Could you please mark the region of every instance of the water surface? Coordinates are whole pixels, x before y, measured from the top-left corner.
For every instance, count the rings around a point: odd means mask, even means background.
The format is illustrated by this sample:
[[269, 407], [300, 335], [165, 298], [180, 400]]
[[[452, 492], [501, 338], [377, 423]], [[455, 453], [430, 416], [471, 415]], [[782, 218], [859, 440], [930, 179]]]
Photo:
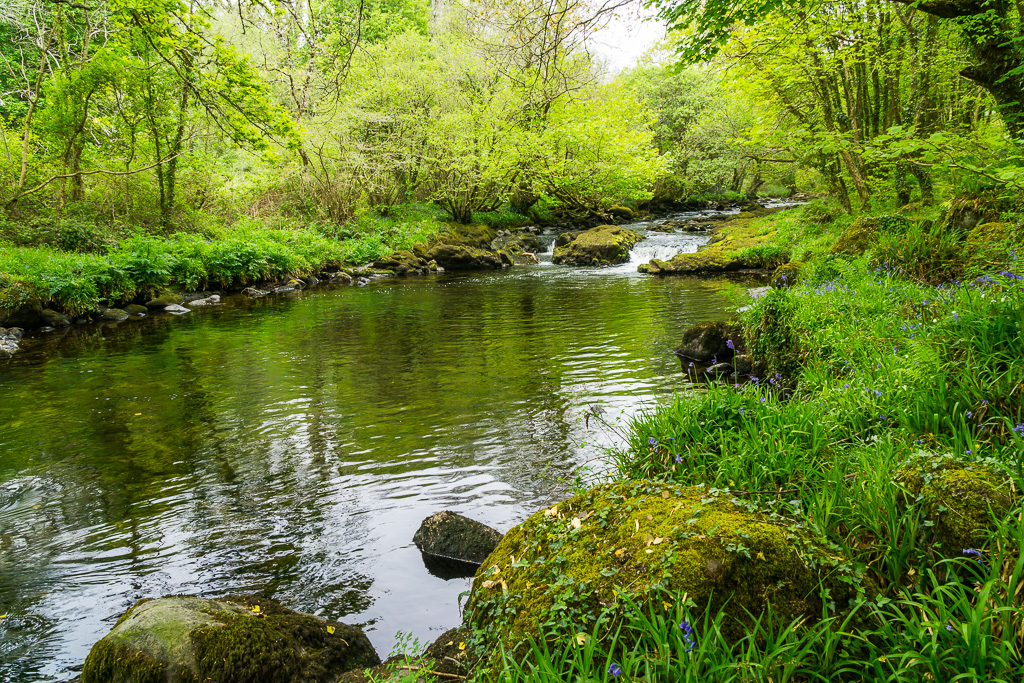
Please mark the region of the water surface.
[[[214, 595], [248, 591], [273, 597], [290, 607], [364, 625], [382, 657], [388, 655], [400, 630], [426, 642], [460, 621], [458, 595], [469, 588], [469, 580], [431, 576], [410, 539], [423, 517], [448, 508], [506, 530], [549, 502], [565, 497], [579, 465], [603, 466], [599, 458], [627, 416], [684, 385], [673, 349], [687, 325], [725, 317], [733, 287], [723, 282], [639, 276], [633, 263], [619, 267], [573, 269], [545, 264], [494, 273], [377, 280], [365, 287], [318, 288], [285, 298], [242, 300], [176, 317], [161, 314], [108, 326], [88, 325], [26, 339], [21, 352], [0, 368], [0, 615], [0, 681], [64, 681], [75, 675], [90, 647], [136, 599], [175, 593]], [[694, 250], [703, 237], [661, 235], [637, 247], [653, 254]], [[585, 415], [596, 408], [615, 427], [608, 430]]]

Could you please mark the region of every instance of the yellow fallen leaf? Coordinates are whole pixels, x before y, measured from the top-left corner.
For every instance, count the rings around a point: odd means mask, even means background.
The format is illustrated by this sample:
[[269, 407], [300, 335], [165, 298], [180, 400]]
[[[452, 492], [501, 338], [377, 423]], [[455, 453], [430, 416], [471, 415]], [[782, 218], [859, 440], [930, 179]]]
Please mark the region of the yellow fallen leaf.
[[454, 644], [453, 641], [448, 641], [445, 646], [450, 646]]
[[326, 628], [327, 632], [330, 634], [334, 634], [335, 632], [335, 627], [328, 625]]
[[140, 413], [136, 413], [133, 415], [137, 416], [141, 416], [142, 415], [141, 411]]
[[661, 493], [663, 498], [667, 499], [670, 497], [670, 493], [666, 490]]
[[663, 543], [666, 539], [660, 537], [656, 538], [651, 542], [655, 545], [657, 545]]
[[577, 645], [581, 646], [585, 645], [587, 638], [587, 634], [583, 633], [579, 633], [575, 636]]
[[493, 580], [489, 580], [482, 583], [482, 587], [486, 589], [492, 588], [497, 583]]
[[571, 522], [571, 524], [573, 528], [578, 529], [582, 526], [582, 522], [579, 517], [574, 517]]
[[258, 605], [254, 605], [252, 608], [252, 612], [256, 613], [260, 613], [260, 606]]
[[460, 650], [465, 650], [465, 646], [466, 647], [464, 642], [460, 642], [458, 647], [459, 647]]
[[762, 561], [767, 559], [765, 557], [763, 553], [764, 552], [758, 552], [757, 555], [757, 559], [762, 560]]
[[664, 601], [662, 603], [663, 610], [668, 611], [672, 606], [672, 604]]
[[620, 548], [615, 551], [615, 556], [621, 556], [625, 553], [625, 549], [624, 548]]

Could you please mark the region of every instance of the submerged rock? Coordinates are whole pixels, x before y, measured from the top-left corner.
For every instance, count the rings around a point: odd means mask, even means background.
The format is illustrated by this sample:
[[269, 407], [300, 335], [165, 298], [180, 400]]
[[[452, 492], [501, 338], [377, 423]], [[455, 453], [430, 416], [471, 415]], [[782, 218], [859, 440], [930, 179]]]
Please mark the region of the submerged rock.
[[196, 681], [215, 683], [246, 683], [268, 681], [279, 683], [332, 682], [346, 671], [378, 665], [380, 660], [363, 632], [358, 628], [289, 610], [273, 600], [251, 596], [228, 596], [214, 601], [186, 595], [139, 601], [121, 617], [111, 632], [93, 646], [82, 670], [82, 683], [192, 683]]
[[103, 308], [100, 313], [100, 319], [109, 322], [120, 322], [129, 318], [130, 317], [129, 313], [124, 310], [116, 308]]
[[675, 355], [699, 362], [712, 362], [716, 360], [727, 360], [733, 357], [736, 351], [742, 349], [745, 345], [742, 326], [737, 323], [716, 321], [698, 324], [691, 327], [684, 332], [681, 345], [675, 350]]
[[185, 301], [183, 295], [173, 292], [165, 291], [155, 298], [145, 303], [147, 308], [152, 309], [165, 309], [169, 306], [182, 304]]
[[553, 263], [583, 266], [616, 264], [628, 261], [630, 251], [635, 244], [643, 239], [642, 235], [625, 227], [607, 225], [596, 227], [581, 233], [567, 245], [554, 248]]
[[215, 293], [205, 298], [193, 300], [188, 304], [193, 307], [201, 307], [214, 305], [220, 303], [221, 297]]
[[191, 309], [186, 308], [180, 305], [170, 305], [166, 307], [165, 306], [164, 311], [176, 315], [181, 315], [186, 314], [191, 312]]
[[[820, 619], [824, 613], [844, 613], [860, 596], [874, 592], [853, 569], [853, 563], [807, 532], [797, 522], [752, 511], [705, 487], [686, 487], [650, 481], [633, 481], [601, 485], [541, 512], [509, 531], [476, 575], [467, 607], [467, 622], [482, 634], [494, 665], [499, 651], [526, 653], [525, 639], [542, 635], [566, 639], [552, 647], [567, 646], [578, 632], [607, 637], [626, 607], [626, 597], [646, 613], [663, 613], [665, 597], [686, 594], [694, 605], [695, 616], [724, 609], [729, 618], [722, 621], [722, 635], [731, 642], [741, 638], [770, 604], [779, 623]], [[572, 615], [571, 630], [558, 627], [565, 615]]]
[[501, 533], [482, 523], [450, 511], [443, 511], [426, 518], [413, 536], [413, 541], [423, 554], [480, 565], [497, 546], [502, 537]]
[[21, 331], [17, 328], [8, 329], [0, 327], [0, 360], [9, 360], [20, 348]]
[[259, 289], [254, 287], [246, 287], [240, 292], [245, 296], [252, 298], [258, 298], [267, 296], [269, 293], [268, 291]]
[[410, 250], [399, 250], [384, 258], [374, 262], [372, 266], [377, 269], [386, 270], [390, 271], [398, 276], [405, 275], [410, 273], [421, 274], [425, 274], [429, 272], [429, 265], [427, 260], [416, 255]]
[[723, 362], [715, 364], [706, 368], [705, 373], [712, 376], [716, 376], [733, 373], [734, 368], [732, 364]]
[[136, 304], [130, 304], [124, 307], [124, 309], [130, 315], [138, 317], [143, 317], [147, 315], [149, 309], [144, 306]]

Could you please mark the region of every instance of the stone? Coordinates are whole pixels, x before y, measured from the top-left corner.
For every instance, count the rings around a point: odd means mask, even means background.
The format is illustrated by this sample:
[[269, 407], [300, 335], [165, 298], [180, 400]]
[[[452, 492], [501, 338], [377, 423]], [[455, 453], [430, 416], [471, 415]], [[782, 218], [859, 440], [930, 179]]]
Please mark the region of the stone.
[[42, 318], [43, 307], [40, 299], [26, 286], [18, 282], [7, 285], [0, 284], [0, 325], [35, 328], [44, 322]]
[[896, 479], [910, 494], [905, 501], [909, 506], [920, 506], [933, 524], [930, 532], [941, 545], [948, 556], [960, 556], [963, 549], [974, 548], [984, 542], [995, 521], [1005, 518], [1014, 503], [1013, 481], [1010, 476], [982, 463], [960, 461], [949, 455], [918, 454], [898, 470]]
[[242, 595], [210, 600], [189, 596], [175, 596], [138, 602], [122, 616], [112, 630], [92, 647], [82, 670], [82, 683], [250, 683], [255, 682], [298, 683], [334, 681], [347, 671], [375, 666], [381, 661], [360, 628], [289, 610], [271, 599]]
[[413, 536], [413, 541], [423, 553], [439, 557], [480, 565], [497, 546], [503, 536], [499, 532], [484, 524], [451, 511], [443, 511], [426, 518]]
[[41, 312], [40, 317], [42, 324], [56, 328], [61, 328], [71, 326], [71, 320], [61, 313], [50, 309], [43, 309]]
[[370, 283], [370, 279], [366, 277], [357, 277], [354, 282], [355, 285], [361, 287], [368, 285]]
[[331, 277], [329, 281], [333, 284], [351, 284], [353, 281], [353, 277], [349, 274], [345, 272], [338, 272]]
[[109, 322], [120, 322], [129, 318], [131, 316], [125, 311], [118, 308], [105, 308], [100, 310], [100, 319]]
[[266, 296], [270, 293], [265, 290], [258, 289], [254, 287], [246, 287], [240, 292], [245, 296], [252, 298], [257, 298]]
[[193, 292], [182, 294], [182, 304], [190, 304], [194, 301], [206, 299], [212, 295], [212, 293], [207, 291], [200, 292]]
[[373, 268], [390, 271], [397, 276], [401, 276], [409, 274], [426, 274], [429, 270], [429, 265], [427, 260], [418, 256], [409, 250], [399, 250], [384, 258], [376, 261], [371, 264]]
[[481, 249], [489, 249], [492, 242], [497, 236], [497, 231], [490, 226], [478, 224], [470, 225], [452, 225], [437, 236], [437, 242], [451, 245], [471, 247]]
[[158, 297], [152, 299], [145, 304], [148, 309], [165, 309], [169, 306], [182, 304], [185, 300], [182, 294], [166, 291], [161, 293]]
[[910, 226], [910, 222], [903, 216], [896, 215], [894, 216], [861, 216], [854, 220], [834, 243], [829, 252], [831, 254], [859, 256], [869, 249], [874, 243], [878, 235], [883, 232], [905, 232]]
[[605, 225], [596, 227], [579, 234], [574, 240], [564, 246], [555, 247], [552, 261], [557, 264], [584, 266], [616, 264], [628, 261], [630, 251], [635, 244], [643, 239], [642, 235], [625, 227]]
[[[578, 633], [591, 634], [602, 642], [620, 622], [628, 599], [644, 613], [663, 614], [665, 595], [688, 595], [698, 625], [706, 612], [725, 611], [720, 634], [729, 643], [747, 636], [751, 626], [770, 605], [779, 624], [819, 620], [824, 612], [841, 615], [864, 598], [871, 599], [878, 591], [854, 569], [852, 561], [806, 530], [800, 522], [760, 512], [732, 502], [728, 493], [716, 494], [712, 489], [641, 480], [603, 484], [539, 512], [508, 532], [475, 576], [466, 610], [466, 624], [476, 629], [487, 655], [483, 667], [488, 673], [500, 665], [501, 649], [510, 656], [529, 656], [528, 638], [548, 637], [551, 648], [568, 647]], [[558, 627], [559, 615], [572, 615], [571, 628]], [[553, 625], [541, 633], [545, 621]]]
[[677, 356], [699, 362], [712, 362], [731, 359], [737, 350], [742, 350], [745, 346], [742, 327], [737, 323], [716, 321], [698, 324], [691, 327], [684, 332], [681, 345], [675, 350]]
[[147, 307], [141, 305], [135, 304], [130, 304], [124, 307], [124, 309], [129, 315], [138, 317], [142, 317], [146, 316], [149, 310]]
[[164, 308], [164, 311], [176, 315], [181, 315], [186, 314], [191, 312], [191, 310], [180, 305], [174, 304], [176, 305], [170, 305]]
[[705, 373], [711, 376], [717, 376], [729, 374], [732, 374], [734, 369], [733, 364], [722, 362], [710, 366], [705, 369]]
[[300, 278], [307, 287], [313, 287], [319, 285], [320, 281], [317, 277], [313, 276], [308, 276]]
[[556, 237], [553, 243], [553, 249], [556, 248], [566, 246], [578, 237], [584, 231], [580, 230], [574, 230], [572, 231], [567, 231], [559, 233]]
[[803, 264], [799, 261], [791, 261], [788, 263], [778, 266], [774, 272], [770, 281], [771, 286], [778, 288], [792, 286], [797, 283], [802, 269]]
[[425, 260], [435, 260], [439, 267], [446, 270], [463, 271], [501, 269], [504, 265], [501, 256], [490, 251], [479, 248], [441, 243], [433, 246], [426, 252]]
[[189, 305], [193, 307], [201, 307], [214, 305], [220, 303], [221, 298], [218, 294], [213, 294], [208, 297], [203, 299], [199, 299], [191, 301]]
[[635, 219], [635, 213], [631, 208], [617, 204], [611, 206], [608, 210], [609, 214], [614, 217], [631, 221]]
[[752, 375], [754, 364], [752, 356], [744, 354], [734, 356], [733, 361], [733, 368], [738, 375], [747, 376]]

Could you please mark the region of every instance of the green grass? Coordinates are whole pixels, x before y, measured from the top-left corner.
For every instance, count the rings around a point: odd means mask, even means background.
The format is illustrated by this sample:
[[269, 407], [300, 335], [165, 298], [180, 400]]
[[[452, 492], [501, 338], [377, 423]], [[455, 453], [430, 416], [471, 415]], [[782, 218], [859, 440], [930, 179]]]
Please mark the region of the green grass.
[[46, 304], [76, 315], [94, 309], [100, 301], [110, 304], [132, 300], [171, 285], [189, 290], [235, 287], [258, 281], [311, 274], [328, 267], [366, 263], [425, 240], [437, 232], [441, 224], [430, 217], [366, 218], [350, 226], [326, 228], [322, 226], [273, 228], [251, 220], [241, 220], [232, 227], [218, 230], [209, 236], [179, 233], [164, 237], [139, 233], [113, 242], [101, 252], [64, 250], [47, 244], [32, 247], [0, 245], [0, 273], [5, 281], [17, 283]]

